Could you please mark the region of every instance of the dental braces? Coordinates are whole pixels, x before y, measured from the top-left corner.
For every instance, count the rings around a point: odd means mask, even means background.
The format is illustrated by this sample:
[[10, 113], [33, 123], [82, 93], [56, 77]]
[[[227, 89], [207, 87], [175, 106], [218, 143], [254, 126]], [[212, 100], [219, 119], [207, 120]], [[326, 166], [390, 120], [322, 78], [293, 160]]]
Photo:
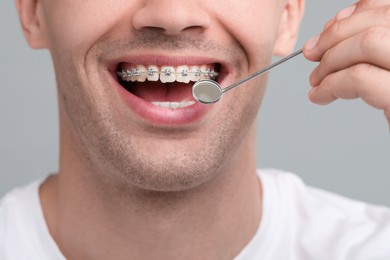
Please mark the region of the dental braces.
[[157, 74], [161, 75], [170, 76], [173, 74], [178, 75], [180, 75], [184, 77], [188, 76], [191, 74], [193, 74], [198, 77], [203, 76], [211, 78], [216, 78], [219, 74], [220, 73], [213, 71], [215, 70], [208, 70], [202, 71], [199, 69], [195, 71], [184, 70], [180, 72], [173, 72], [172, 69], [167, 68], [162, 71], [155, 70], [151, 69], [146, 70], [148, 71], [144, 71], [134, 68], [136, 69], [131, 69], [119, 71], [116, 73], [123, 79], [145, 75], [150, 76]]

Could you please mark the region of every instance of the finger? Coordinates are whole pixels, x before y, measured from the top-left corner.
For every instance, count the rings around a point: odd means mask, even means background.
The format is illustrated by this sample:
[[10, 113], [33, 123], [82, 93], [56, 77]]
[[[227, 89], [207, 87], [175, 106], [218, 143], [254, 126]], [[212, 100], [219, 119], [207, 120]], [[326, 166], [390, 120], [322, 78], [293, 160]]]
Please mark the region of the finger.
[[314, 43], [310, 40], [305, 44], [304, 49], [305, 56], [310, 60], [315, 61], [319, 61], [324, 53], [331, 48], [340, 42], [369, 28], [378, 26], [379, 27], [390, 27], [390, 6], [386, 6], [378, 9], [375, 9], [359, 13], [356, 13], [347, 18], [341, 19], [336, 22], [323, 32], [320, 35], [318, 42]]
[[349, 17], [354, 13], [355, 13], [357, 6], [357, 4], [355, 4], [343, 9], [337, 13], [334, 19], [335, 23], [336, 22]]
[[309, 95], [309, 99], [314, 103], [323, 105], [328, 104], [339, 98], [344, 99], [350, 99], [361, 98], [368, 104], [376, 108], [386, 111], [390, 110], [390, 75], [387, 70], [368, 64], [359, 64], [354, 66], [327, 76], [318, 87], [313, 88]]
[[[353, 5], [342, 10], [334, 17], [326, 23], [323, 29], [323, 31], [325, 31], [332, 26], [339, 20], [347, 18], [351, 15], [352, 15], [355, 9], [356, 9], [356, 5]], [[308, 40], [304, 45], [304, 54], [306, 58], [311, 59], [309, 55], [311, 50], [317, 45], [319, 38], [320, 40], [320, 35], [318, 35]]]
[[390, 4], [389, 0], [361, 0], [355, 3], [357, 6], [357, 12], [365, 11], [374, 9], [382, 7]]
[[323, 29], [324, 30], [328, 29], [331, 26], [336, 22], [342, 19], [348, 18], [350, 16], [355, 12], [357, 5], [356, 3], [352, 5], [343, 9], [337, 13], [335, 17], [334, 17], [326, 23]]
[[328, 75], [340, 70], [350, 67], [359, 63], [369, 63], [385, 69], [390, 70], [390, 47], [390, 28], [384, 27], [378, 27], [376, 28], [371, 28], [360, 34], [356, 35], [341, 42], [326, 52], [322, 57], [320, 64], [312, 73], [310, 77], [310, 82], [312, 86], [316, 86], [320, 84], [323, 79]]
[[328, 29], [331, 25], [332, 26], [336, 21], [337, 23], [336, 17], [333, 18], [326, 23], [323, 29], [324, 30]]
[[[323, 31], [327, 30], [328, 28], [332, 26], [339, 20], [349, 17], [353, 12], [356, 7], [357, 6], [352, 6], [342, 10], [334, 17], [326, 23], [323, 29]], [[305, 53], [306, 53], [308, 49], [311, 49], [311, 47], [308, 48], [309, 45], [313, 47], [316, 45], [320, 37], [320, 35], [314, 37], [308, 41], [307, 42], [304, 47]]]

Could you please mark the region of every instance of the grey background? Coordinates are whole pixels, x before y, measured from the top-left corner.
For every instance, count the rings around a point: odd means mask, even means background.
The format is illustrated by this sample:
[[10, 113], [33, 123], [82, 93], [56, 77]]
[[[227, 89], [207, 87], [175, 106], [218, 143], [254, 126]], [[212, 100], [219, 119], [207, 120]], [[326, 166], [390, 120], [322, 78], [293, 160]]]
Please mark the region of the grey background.
[[[306, 97], [309, 89], [308, 76], [315, 65], [300, 57], [274, 71], [271, 75], [268, 92], [260, 112], [257, 144], [258, 150], [258, 165], [262, 167], [282, 168], [297, 173], [306, 183], [350, 197], [372, 203], [390, 206], [390, 182], [389, 159], [390, 152], [389, 129], [382, 112], [369, 107], [361, 101], [338, 101], [328, 106], [319, 106], [311, 104]], [[55, 83], [49, 54], [45, 51], [31, 51], [23, 38], [12, 1], [6, 0], [0, 2], [0, 144], [0, 197], [13, 187], [27, 183], [57, 170], [58, 158], [58, 125]], [[353, 2], [348, 0], [308, 0], [297, 48], [306, 40], [320, 32], [323, 26], [335, 13]]]

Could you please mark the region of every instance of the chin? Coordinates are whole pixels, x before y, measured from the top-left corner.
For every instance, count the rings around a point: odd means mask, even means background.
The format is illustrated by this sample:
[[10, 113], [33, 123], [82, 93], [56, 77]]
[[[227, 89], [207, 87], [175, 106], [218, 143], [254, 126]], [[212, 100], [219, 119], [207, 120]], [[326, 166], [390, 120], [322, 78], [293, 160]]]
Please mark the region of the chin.
[[141, 189], [145, 190], [165, 192], [171, 192], [189, 190], [201, 186], [215, 177], [219, 171], [217, 165], [220, 165], [218, 159], [204, 158], [193, 156], [180, 156], [174, 155], [172, 156], [167, 156], [162, 160], [159, 159], [155, 160], [151, 159], [153, 158], [132, 160], [131, 166], [127, 169], [123, 169], [120, 173], [128, 183]]

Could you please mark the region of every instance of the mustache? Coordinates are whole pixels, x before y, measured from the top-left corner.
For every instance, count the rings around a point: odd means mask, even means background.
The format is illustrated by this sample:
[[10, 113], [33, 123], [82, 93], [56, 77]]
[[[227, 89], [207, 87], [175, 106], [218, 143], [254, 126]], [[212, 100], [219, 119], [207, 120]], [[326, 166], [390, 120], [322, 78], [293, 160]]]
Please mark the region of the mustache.
[[201, 35], [194, 36], [186, 35], [167, 35], [157, 30], [143, 31], [145, 32], [137, 31], [133, 36], [133, 40], [127, 43], [133, 48], [162, 48], [168, 50], [181, 50], [185, 49], [202, 50], [207, 50], [207, 51], [220, 49], [221, 47], [216, 43], [210, 40], [206, 39], [206, 37]]
[[216, 40], [208, 39], [206, 35], [201, 33], [192, 33], [177, 35], [168, 35], [163, 32], [164, 31], [157, 28], [141, 31], [136, 31], [122, 38], [113, 40], [103, 39], [98, 43], [98, 47], [99, 51], [104, 53], [107, 52], [112, 53], [139, 50], [152, 50], [175, 51], [183, 51], [187, 50], [210, 54], [220, 57], [224, 57], [232, 61], [241, 60], [246, 57], [246, 53], [239, 43], [228, 45], [216, 42]]

